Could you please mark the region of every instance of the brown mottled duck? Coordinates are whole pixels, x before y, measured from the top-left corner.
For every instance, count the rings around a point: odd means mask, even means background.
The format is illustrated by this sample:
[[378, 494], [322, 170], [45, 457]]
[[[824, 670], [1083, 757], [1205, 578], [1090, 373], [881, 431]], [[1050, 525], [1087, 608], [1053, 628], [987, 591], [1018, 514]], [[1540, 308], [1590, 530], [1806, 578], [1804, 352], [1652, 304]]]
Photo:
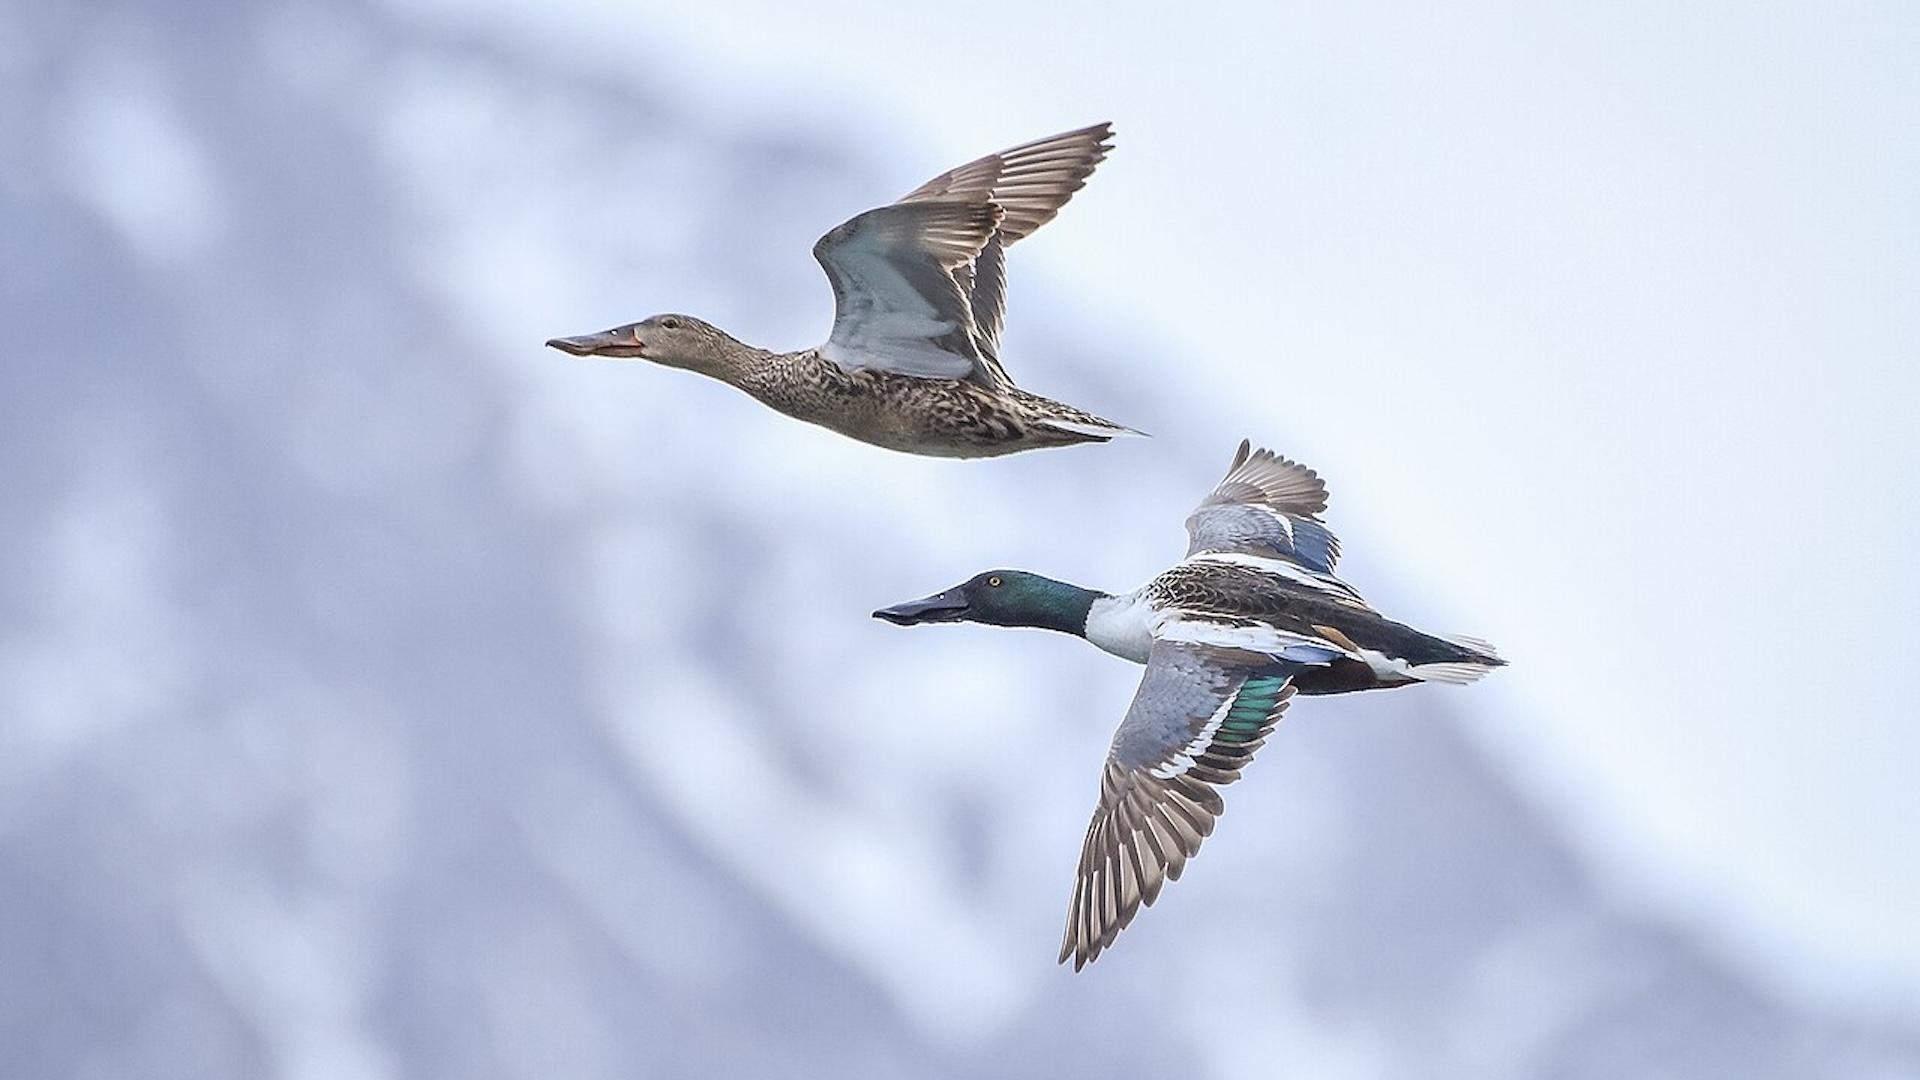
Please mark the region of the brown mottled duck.
[[1110, 439], [1140, 433], [1080, 409], [1021, 389], [1007, 376], [998, 356], [1006, 290], [1005, 249], [1043, 225], [1080, 189], [1110, 148], [1111, 126], [1103, 123], [992, 154], [937, 176], [894, 203], [859, 214], [821, 237], [813, 251], [835, 289], [836, 318], [825, 345], [781, 354], [743, 343], [702, 320], [684, 314], [664, 314], [595, 334], [551, 339], [547, 344], [575, 355], [638, 359], [690, 370], [732, 384], [782, 413], [888, 449], [920, 455], [971, 458]]

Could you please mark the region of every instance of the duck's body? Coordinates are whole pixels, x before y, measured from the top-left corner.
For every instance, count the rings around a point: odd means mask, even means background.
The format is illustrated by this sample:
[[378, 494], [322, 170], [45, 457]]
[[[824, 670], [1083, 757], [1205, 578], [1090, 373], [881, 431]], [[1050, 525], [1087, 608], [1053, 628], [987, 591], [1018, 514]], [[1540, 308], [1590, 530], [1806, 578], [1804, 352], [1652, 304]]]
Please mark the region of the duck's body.
[[928, 456], [972, 458], [1111, 439], [1113, 426], [1101, 418], [1011, 385], [995, 390], [965, 379], [927, 379], [876, 368], [845, 369], [825, 358], [817, 348], [793, 353], [773, 353], [744, 346], [740, 361], [723, 379], [781, 413], [887, 449]]
[[1190, 545], [1187, 559], [1129, 593], [1110, 594], [1014, 570], [989, 571], [942, 593], [874, 613], [898, 624], [962, 621], [1051, 629], [1082, 636], [1103, 650], [1147, 666], [1142, 683], [1112, 745], [1102, 781], [1100, 804], [1088, 832], [1060, 959], [1082, 967], [1106, 948], [1142, 905], [1152, 904], [1165, 880], [1176, 879], [1223, 808], [1217, 787], [1235, 780], [1295, 694], [1332, 694], [1434, 681], [1465, 684], [1504, 664], [1489, 644], [1472, 639], [1431, 635], [1384, 617], [1334, 574], [1339, 542], [1318, 518], [1326, 505], [1326, 488], [1313, 471], [1243, 442], [1228, 475], [1188, 519]]
[[1484, 644], [1432, 635], [1387, 618], [1339, 589], [1311, 585], [1250, 561], [1203, 553], [1170, 569], [1128, 594], [1097, 597], [1090, 607], [1085, 636], [1092, 644], [1137, 663], [1146, 663], [1154, 640], [1164, 639], [1239, 648], [1307, 661], [1292, 681], [1299, 694], [1320, 695], [1404, 686], [1417, 681], [1468, 682], [1500, 663]]
[[750, 346], [691, 316], [669, 313], [593, 335], [552, 339], [548, 345], [578, 355], [638, 358], [695, 371], [734, 385], [782, 413], [888, 449], [929, 456], [982, 457], [1112, 438], [1137, 432], [1071, 406], [1022, 390], [1008, 377], [997, 356], [1005, 294], [1004, 249], [1050, 220], [1082, 185], [1109, 148], [1110, 127], [1103, 124], [1002, 151], [943, 174], [895, 203], [857, 216], [823, 236], [813, 250], [835, 289], [837, 318], [826, 344], [783, 354]]

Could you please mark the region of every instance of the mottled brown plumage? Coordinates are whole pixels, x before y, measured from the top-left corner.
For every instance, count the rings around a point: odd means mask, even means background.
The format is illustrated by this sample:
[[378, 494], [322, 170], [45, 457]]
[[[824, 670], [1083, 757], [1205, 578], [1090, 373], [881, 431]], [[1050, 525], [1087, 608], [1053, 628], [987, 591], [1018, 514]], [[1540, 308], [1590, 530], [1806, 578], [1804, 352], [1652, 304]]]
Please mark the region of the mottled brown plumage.
[[[1002, 455], [1019, 451], [1106, 441], [1113, 436], [1092, 430], [1114, 424], [1076, 408], [1011, 386], [991, 389], [965, 379], [928, 379], [877, 369], [843, 370], [811, 349], [800, 353], [774, 354], [744, 365], [739, 381], [728, 380], [777, 411], [886, 449], [931, 456], [972, 458]], [[1084, 425], [1085, 430], [1059, 426], [1062, 419]]]
[[1005, 150], [942, 174], [891, 205], [869, 210], [830, 230], [813, 249], [835, 290], [837, 318], [826, 344], [783, 354], [749, 346], [691, 315], [665, 314], [597, 334], [549, 340], [548, 345], [578, 355], [645, 359], [702, 373], [740, 388], [782, 413], [888, 449], [929, 456], [981, 457], [1109, 439], [1139, 432], [1015, 386], [997, 356], [1005, 295], [1004, 250], [1052, 218], [1104, 158], [1112, 130], [1105, 123]]

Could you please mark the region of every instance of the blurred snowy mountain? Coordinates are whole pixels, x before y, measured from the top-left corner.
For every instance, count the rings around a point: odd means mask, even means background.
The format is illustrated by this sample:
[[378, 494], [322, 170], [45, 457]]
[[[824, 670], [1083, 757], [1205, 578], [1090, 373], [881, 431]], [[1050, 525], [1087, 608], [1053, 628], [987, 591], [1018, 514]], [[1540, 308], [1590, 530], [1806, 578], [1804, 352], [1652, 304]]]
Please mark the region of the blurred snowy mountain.
[[[563, 358], [538, 343], [677, 307], [775, 347], [807, 344], [828, 325], [828, 292], [806, 253], [818, 232], [893, 192], [835, 132], [715, 128], [665, 88], [613, 84], [353, 4], [9, 5], [0, 8], [0, 313], [6, 325], [0, 448], [0, 1077], [148, 1077], [1150, 1075], [1369, 1077], [1920, 1077], [1920, 1026], [1817, 1012], [1760, 984], [1677, 928], [1617, 907], [1455, 722], [1471, 689], [1302, 702], [1240, 786], [1208, 850], [1096, 967], [1073, 977], [1051, 963], [1099, 761], [1139, 671], [1053, 634], [881, 626], [867, 612], [1003, 564], [1129, 588], [1181, 551], [1180, 522], [1245, 434], [1313, 460], [1275, 432], [1211, 431], [1207, 387], [1166, 386], [1167, 358], [1126, 354], [1116, 334], [1059, 318], [1071, 302], [1014, 273], [1007, 363], [1022, 382], [1163, 437], [975, 464], [899, 458], [774, 416], [733, 391], [676, 371]], [[1076, 206], [1032, 244], [1071, 243]]]

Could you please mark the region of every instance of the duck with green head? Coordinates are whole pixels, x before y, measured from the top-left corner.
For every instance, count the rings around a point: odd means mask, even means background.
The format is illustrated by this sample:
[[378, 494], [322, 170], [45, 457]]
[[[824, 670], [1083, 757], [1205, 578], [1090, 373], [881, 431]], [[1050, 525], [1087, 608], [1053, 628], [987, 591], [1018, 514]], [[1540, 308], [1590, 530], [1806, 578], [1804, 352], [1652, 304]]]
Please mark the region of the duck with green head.
[[1186, 520], [1190, 543], [1185, 560], [1129, 593], [1110, 594], [1020, 570], [991, 570], [935, 595], [875, 611], [874, 616], [903, 626], [961, 621], [1068, 632], [1147, 668], [1114, 739], [1102, 774], [1100, 799], [1084, 842], [1060, 957], [1080, 968], [1097, 957], [1197, 852], [1224, 807], [1218, 788], [1234, 780], [1264, 742], [1293, 696], [1341, 693], [1430, 682], [1469, 683], [1505, 663], [1487, 642], [1429, 634], [1382, 616], [1333, 573], [1340, 545], [1319, 516], [1327, 506], [1326, 486], [1312, 470], [1243, 441], [1225, 478]]

